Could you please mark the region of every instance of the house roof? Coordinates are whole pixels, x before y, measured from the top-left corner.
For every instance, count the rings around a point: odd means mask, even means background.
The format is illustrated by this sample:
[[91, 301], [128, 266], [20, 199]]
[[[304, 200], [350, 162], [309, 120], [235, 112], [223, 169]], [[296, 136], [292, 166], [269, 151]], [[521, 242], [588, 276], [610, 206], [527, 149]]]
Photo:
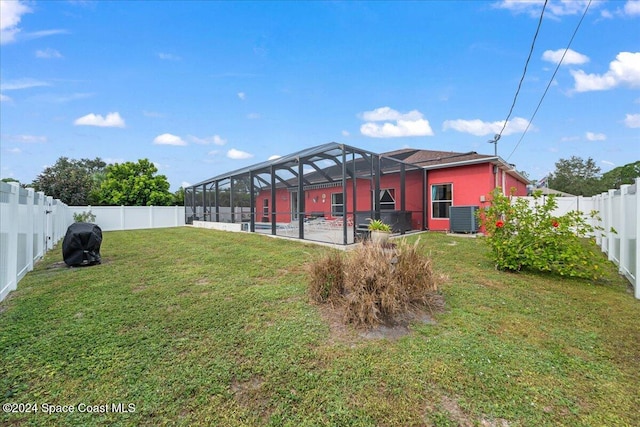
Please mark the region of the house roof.
[[[252, 165], [212, 177], [191, 186], [195, 187], [205, 184], [253, 172], [262, 172], [267, 171], [272, 167], [286, 167], [301, 159], [306, 163], [315, 163], [333, 157], [337, 159], [342, 152], [356, 153], [366, 156], [380, 156], [381, 160], [392, 159], [392, 163], [400, 162], [410, 166], [423, 168], [427, 170], [490, 162], [504, 170], [521, 181], [529, 183], [528, 179], [516, 171], [514, 165], [508, 164], [499, 157], [479, 154], [475, 152], [461, 153], [407, 148], [379, 154], [351, 146], [334, 142], [330, 142], [295, 152], [285, 156]], [[305, 175], [305, 181], [314, 181], [314, 176], [323, 177], [342, 174], [342, 168], [339, 162], [324, 168], [324, 173], [314, 172]], [[383, 170], [389, 167], [398, 167], [387, 165], [389, 161], [380, 164]]]
[[406, 162], [425, 167], [436, 166], [442, 164], [447, 164], [477, 160], [489, 161], [496, 158], [494, 156], [482, 155], [472, 151], [464, 153], [429, 150], [407, 148], [384, 153], [381, 156], [391, 157], [403, 160]]
[[498, 156], [485, 155], [472, 151], [463, 153], [442, 151], [407, 148], [388, 152], [380, 155], [384, 157], [390, 157], [401, 160], [421, 167], [428, 170], [463, 166], [482, 163], [491, 163], [499, 167], [522, 182], [530, 183], [529, 179], [524, 176], [515, 169], [515, 165], [508, 163]]

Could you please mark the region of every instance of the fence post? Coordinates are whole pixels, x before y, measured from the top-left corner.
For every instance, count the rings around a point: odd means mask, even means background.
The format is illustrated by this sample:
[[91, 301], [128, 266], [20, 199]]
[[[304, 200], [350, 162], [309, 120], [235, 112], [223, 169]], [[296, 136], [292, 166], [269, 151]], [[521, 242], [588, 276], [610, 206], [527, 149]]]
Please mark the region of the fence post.
[[35, 229], [34, 225], [35, 219], [33, 214], [34, 210], [34, 189], [30, 188], [27, 188], [27, 201], [26, 206], [27, 212], [26, 247], [25, 249], [26, 253], [27, 267], [27, 271], [32, 271], [34, 264], [33, 237], [35, 233]]
[[[8, 247], [6, 263], [7, 273], [7, 282], [4, 288], [0, 290], [0, 300], [4, 299], [9, 292], [17, 288], [17, 262], [18, 258], [17, 250], [10, 250], [18, 247], [18, 227], [9, 225], [6, 230], [7, 232], [7, 249]], [[19, 202], [19, 184], [11, 181], [8, 195], [8, 213], [7, 218], [11, 218], [15, 220], [18, 216], [19, 212], [18, 206]]]
[[[598, 215], [602, 221], [601, 208], [602, 204], [601, 203], [601, 195], [599, 194], [592, 197], [593, 203], [593, 210], [598, 212]], [[595, 238], [596, 244], [602, 249], [601, 245], [602, 239], [602, 233], [597, 231], [596, 229]], [[597, 223], [597, 218], [595, 218], [595, 224], [593, 225], [602, 225]]]
[[625, 184], [620, 186], [621, 197], [620, 202], [620, 227], [618, 231], [620, 237], [619, 270], [620, 274], [624, 272], [624, 268], [629, 265], [628, 258], [629, 256], [627, 243], [628, 239], [627, 232], [627, 223], [629, 219], [625, 216], [626, 210], [626, 205], [628, 194], [629, 185]]
[[640, 237], [639, 239], [640, 231], [640, 178], [635, 178], [635, 218], [630, 219], [635, 222], [635, 269], [633, 273], [634, 283], [633, 282], [634, 288], [635, 298], [640, 299], [640, 282], [639, 278], [640, 274]]
[[45, 251], [46, 239], [45, 229], [46, 230], [45, 196], [44, 192], [38, 192], [37, 214], [38, 228], [37, 249], [37, 253], [39, 257], [44, 256]]
[[615, 190], [611, 189], [608, 192], [608, 203], [606, 208], [606, 213], [608, 220], [608, 232], [607, 230], [608, 242], [608, 261], [614, 261], [615, 232], [614, 234], [612, 230], [614, 222], [613, 211], [613, 201]]
[[151, 206], [148, 206], [149, 212], [149, 228], [153, 228], [153, 209], [153, 205], [149, 205]]
[[125, 212], [124, 210], [125, 208], [122, 204], [120, 207], [120, 230], [125, 230]]

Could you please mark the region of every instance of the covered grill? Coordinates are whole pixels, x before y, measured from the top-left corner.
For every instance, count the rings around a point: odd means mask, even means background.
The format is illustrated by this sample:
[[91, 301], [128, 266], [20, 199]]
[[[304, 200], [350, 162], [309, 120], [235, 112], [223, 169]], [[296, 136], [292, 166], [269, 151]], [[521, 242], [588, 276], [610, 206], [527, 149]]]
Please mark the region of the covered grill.
[[102, 230], [97, 224], [78, 222], [69, 226], [65, 235], [62, 248], [64, 262], [69, 266], [93, 265], [101, 263], [100, 249], [102, 241]]

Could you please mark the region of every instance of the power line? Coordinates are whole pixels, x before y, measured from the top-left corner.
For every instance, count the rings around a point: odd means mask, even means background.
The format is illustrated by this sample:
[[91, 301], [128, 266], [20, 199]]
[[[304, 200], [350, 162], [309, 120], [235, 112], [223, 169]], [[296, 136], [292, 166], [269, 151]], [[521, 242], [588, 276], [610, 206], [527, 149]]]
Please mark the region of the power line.
[[567, 53], [587, 13], [592, 2], [592, 0], [589, 1], [564, 51], [562, 56], [555, 69], [538, 103], [536, 108], [533, 113], [524, 131], [516, 145], [510, 154], [507, 158], [507, 162], [514, 153], [524, 138], [542, 103]]
[[493, 142], [497, 144], [497, 140], [499, 140], [501, 136], [507, 125], [508, 121], [512, 114], [516, 103], [516, 101], [526, 74], [528, 66], [534, 50], [535, 42], [536, 42], [543, 19], [544, 14], [548, 0], [545, 0], [540, 16], [536, 30], [533, 38], [528, 57], [525, 63], [524, 70], [516, 91], [512, 104], [507, 117], [504, 122], [503, 126], [499, 133], [495, 136]]

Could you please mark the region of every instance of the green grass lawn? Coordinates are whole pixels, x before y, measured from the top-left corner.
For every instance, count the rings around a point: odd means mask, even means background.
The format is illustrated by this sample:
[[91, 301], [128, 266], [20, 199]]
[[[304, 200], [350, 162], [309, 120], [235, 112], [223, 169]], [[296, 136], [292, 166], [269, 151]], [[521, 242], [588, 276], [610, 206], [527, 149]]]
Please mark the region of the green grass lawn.
[[[433, 258], [436, 271], [449, 276], [442, 290], [447, 307], [435, 316], [436, 324], [413, 324], [411, 334], [396, 340], [365, 340], [349, 329], [336, 336], [319, 306], [309, 303], [305, 264], [327, 248], [258, 235], [220, 232], [185, 227], [179, 228], [104, 233], [102, 266], [68, 269], [60, 266], [61, 249], [51, 251], [20, 283], [17, 290], [0, 305], [0, 400], [4, 403], [37, 404], [38, 413], [0, 413], [1, 425], [53, 425], [386, 426], [640, 426], [640, 302], [634, 299], [625, 280], [617, 276], [613, 264], [606, 284], [600, 284], [529, 274], [503, 273], [494, 269], [482, 240], [423, 233], [419, 244]], [[73, 405], [74, 413], [44, 414], [43, 409], [60, 410], [49, 405]]]

